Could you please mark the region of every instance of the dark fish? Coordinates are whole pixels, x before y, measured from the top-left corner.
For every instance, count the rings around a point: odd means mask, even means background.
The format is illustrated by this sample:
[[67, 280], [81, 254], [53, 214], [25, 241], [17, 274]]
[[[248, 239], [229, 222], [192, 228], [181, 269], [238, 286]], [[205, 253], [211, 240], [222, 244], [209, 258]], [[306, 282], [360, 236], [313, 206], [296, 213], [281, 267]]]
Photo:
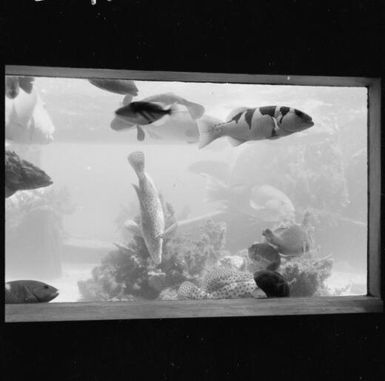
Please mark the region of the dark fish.
[[277, 270], [281, 263], [281, 259], [278, 250], [273, 247], [267, 243], [253, 243], [248, 249], [248, 254], [250, 259], [258, 264], [261, 264], [264, 269], [273, 271]]
[[173, 108], [164, 109], [159, 105], [155, 103], [145, 102], [140, 101], [136, 102], [133, 102], [118, 109], [114, 112], [118, 117], [131, 124], [130, 128], [133, 125], [147, 125], [155, 122], [165, 116], [173, 114]]
[[19, 280], [15, 281], [6, 282], [5, 287], [5, 304], [28, 303], [36, 303], [49, 302], [55, 298], [60, 294], [56, 288], [42, 282], [33, 280]]
[[129, 80], [109, 79], [89, 79], [88, 81], [95, 86], [101, 89], [106, 90], [110, 92], [123, 95], [130, 94], [134, 96], [138, 95], [138, 90], [133, 80]]
[[9, 99], [13, 99], [17, 97], [19, 93], [20, 88], [24, 90], [26, 93], [31, 94], [33, 87], [34, 77], [12, 76], [6, 76], [5, 85], [5, 94]]
[[142, 101], [154, 103], [160, 103], [164, 106], [169, 106], [176, 103], [185, 107], [193, 120], [198, 119], [204, 115], [205, 109], [202, 105], [187, 100], [173, 93], [165, 93], [163, 94], [159, 94], [144, 98]]
[[278, 273], [274, 271], [268, 270], [263, 270], [255, 273], [254, 275], [254, 279], [258, 287], [262, 289], [266, 293], [267, 297], [286, 297], [290, 296], [290, 291], [289, 286], [285, 279]]
[[265, 229], [262, 233], [268, 243], [276, 247], [278, 251], [282, 254], [290, 256], [299, 256], [309, 251], [311, 246], [311, 242], [312, 238], [310, 233], [313, 228], [309, 222], [310, 216], [309, 212], [306, 212], [304, 216], [302, 224], [297, 224], [292, 221], [283, 225], [284, 226], [279, 227], [273, 231], [269, 229]]
[[294, 133], [302, 131], [313, 126], [314, 124], [311, 117], [303, 112], [296, 109], [283, 106], [265, 106], [253, 108], [240, 108], [233, 110], [225, 122], [218, 122], [209, 117], [201, 118], [198, 122], [200, 137], [199, 149], [203, 147], [220, 137], [227, 136], [233, 145], [238, 145], [248, 141], [270, 139], [275, 139], [290, 135]]
[[20, 158], [16, 153], [6, 150], [5, 155], [5, 198], [12, 196], [15, 192], [23, 190], [29, 190], [48, 186], [53, 183], [50, 177], [45, 172], [29, 162]]

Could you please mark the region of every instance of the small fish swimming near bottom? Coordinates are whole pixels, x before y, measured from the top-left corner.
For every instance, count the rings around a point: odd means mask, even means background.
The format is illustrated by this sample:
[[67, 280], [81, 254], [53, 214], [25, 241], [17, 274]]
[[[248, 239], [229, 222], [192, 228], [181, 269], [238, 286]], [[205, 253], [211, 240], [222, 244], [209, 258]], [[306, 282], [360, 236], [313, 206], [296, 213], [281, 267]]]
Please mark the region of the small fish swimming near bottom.
[[5, 304], [30, 303], [39, 303], [48, 302], [56, 298], [59, 294], [58, 290], [54, 287], [47, 284], [43, 282], [32, 280], [16, 280], [16, 281], [5, 282]]
[[181, 284], [178, 290], [178, 299], [192, 299], [196, 300], [203, 299], [225, 299], [247, 297], [251, 297], [257, 287], [252, 274], [247, 272], [239, 271], [227, 268], [221, 268], [210, 271], [204, 278], [200, 288], [191, 282], [186, 281]]
[[260, 288], [266, 293], [267, 297], [290, 297], [290, 290], [289, 285], [282, 275], [274, 271], [268, 270], [263, 270], [255, 273], [254, 278], [256, 284]]

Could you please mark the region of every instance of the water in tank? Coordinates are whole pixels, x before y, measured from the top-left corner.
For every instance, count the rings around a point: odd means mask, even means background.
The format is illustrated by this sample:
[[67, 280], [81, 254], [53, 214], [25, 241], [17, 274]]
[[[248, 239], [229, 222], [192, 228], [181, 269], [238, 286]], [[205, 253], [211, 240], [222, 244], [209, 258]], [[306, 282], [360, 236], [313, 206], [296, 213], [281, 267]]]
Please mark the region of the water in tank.
[[[168, 81], [149, 81], [124, 79], [5, 76], [5, 170], [6, 290], [23, 302], [114, 301], [208, 299], [351, 295], [366, 294], [367, 254], [367, 88]], [[27, 279], [52, 287], [43, 289], [49, 295], [43, 298]]]

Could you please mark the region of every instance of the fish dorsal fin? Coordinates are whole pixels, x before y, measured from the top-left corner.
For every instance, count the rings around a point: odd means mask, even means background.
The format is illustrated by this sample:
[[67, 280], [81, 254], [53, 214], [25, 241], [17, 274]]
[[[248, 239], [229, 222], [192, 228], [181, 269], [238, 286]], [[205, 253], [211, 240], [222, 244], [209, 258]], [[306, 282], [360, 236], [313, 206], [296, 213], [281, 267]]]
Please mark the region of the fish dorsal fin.
[[145, 133], [143, 129], [138, 125], [136, 126], [137, 128], [137, 140], [140, 141], [144, 141], [145, 137]]
[[245, 142], [238, 139], [228, 136], [228, 141], [234, 146], [238, 146], [243, 143]]

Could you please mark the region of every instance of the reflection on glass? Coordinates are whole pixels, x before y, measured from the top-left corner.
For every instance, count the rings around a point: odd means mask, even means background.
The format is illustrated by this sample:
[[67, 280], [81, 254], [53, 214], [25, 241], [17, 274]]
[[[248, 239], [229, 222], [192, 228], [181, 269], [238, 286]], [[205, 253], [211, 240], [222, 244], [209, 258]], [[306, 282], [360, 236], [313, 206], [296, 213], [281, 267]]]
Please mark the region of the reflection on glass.
[[[159, 300], [354, 295], [366, 294], [367, 197], [367, 92], [365, 88], [294, 86], [86, 79], [6, 77], [6, 281], [34, 280], [46, 283], [60, 291], [52, 302], [76, 301]], [[29, 295], [35, 292], [22, 284], [24, 292]]]

